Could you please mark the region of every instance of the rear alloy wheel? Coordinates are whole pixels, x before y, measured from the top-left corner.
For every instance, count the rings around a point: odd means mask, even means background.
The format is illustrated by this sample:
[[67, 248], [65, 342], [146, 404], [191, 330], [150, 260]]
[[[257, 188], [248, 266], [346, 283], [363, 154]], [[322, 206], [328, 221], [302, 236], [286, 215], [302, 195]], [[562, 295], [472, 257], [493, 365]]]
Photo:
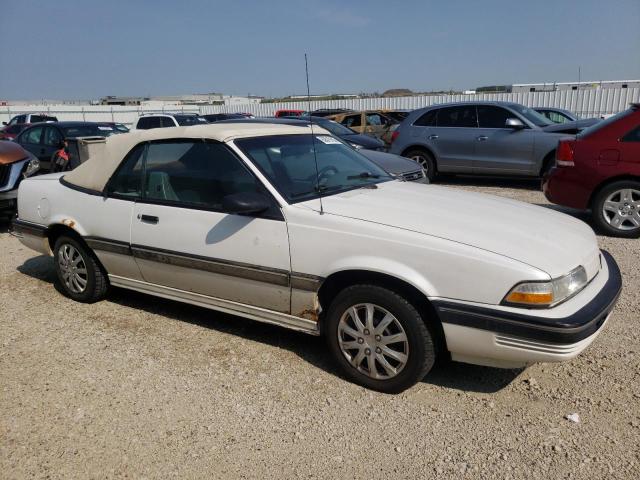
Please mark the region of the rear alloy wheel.
[[79, 302], [90, 303], [100, 300], [106, 295], [109, 286], [107, 278], [96, 258], [84, 244], [74, 238], [63, 235], [55, 241], [54, 254], [55, 266], [60, 288], [65, 295]]
[[435, 363], [435, 350], [433, 338], [421, 315], [412, 304], [400, 295], [388, 289], [372, 285], [356, 285], [347, 288], [338, 294], [328, 309], [324, 331], [328, 345], [336, 361], [346, 376], [354, 382], [369, 388], [387, 393], [397, 393], [409, 388], [422, 379]]
[[592, 207], [592, 214], [595, 222], [602, 230], [610, 235], [629, 238], [635, 238], [640, 236], [640, 182], [631, 180], [624, 180], [612, 183], [601, 190], [594, 200]]
[[408, 151], [404, 155], [405, 157], [410, 159], [416, 162], [421, 166], [430, 182], [433, 181], [437, 174], [435, 161], [432, 155], [428, 152], [424, 150], [420, 149], [416, 149]]

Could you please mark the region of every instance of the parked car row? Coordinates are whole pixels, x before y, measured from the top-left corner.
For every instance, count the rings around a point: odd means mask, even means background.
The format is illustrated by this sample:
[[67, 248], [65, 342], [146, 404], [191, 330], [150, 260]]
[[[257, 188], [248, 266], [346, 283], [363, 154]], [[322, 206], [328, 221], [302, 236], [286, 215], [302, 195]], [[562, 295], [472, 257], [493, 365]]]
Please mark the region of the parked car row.
[[[327, 352], [346, 377], [368, 388], [390, 393], [403, 391], [422, 379], [440, 356], [468, 363], [513, 368], [536, 362], [565, 361], [578, 355], [596, 339], [611, 316], [622, 287], [621, 272], [612, 256], [600, 250], [593, 230], [577, 219], [546, 208], [471, 192], [399, 181], [318, 123], [287, 124], [291, 121], [238, 121], [133, 131], [108, 137], [88, 160], [73, 171], [30, 177], [21, 182], [18, 194], [18, 216], [13, 222], [13, 232], [27, 248], [53, 256], [59, 290], [76, 301], [89, 303], [103, 299], [112, 285], [282, 326], [326, 338]], [[535, 122], [512, 106], [507, 120], [523, 123], [516, 134]], [[460, 114], [436, 111], [434, 119], [458, 119]], [[411, 122], [429, 112], [417, 112], [406, 119]], [[475, 107], [462, 115], [479, 115]]]
[[[421, 182], [433, 182], [438, 174], [507, 175], [545, 178], [545, 193], [550, 200], [573, 207], [591, 209], [597, 226], [608, 234], [631, 237], [640, 236], [640, 222], [638, 201], [637, 142], [629, 131], [634, 130], [637, 106], [633, 106], [627, 115], [615, 116], [603, 121], [596, 119], [578, 119], [569, 112], [547, 107], [534, 109], [510, 102], [466, 102], [435, 105], [410, 112], [398, 111], [353, 111], [323, 110], [315, 111], [319, 116], [297, 110], [279, 111], [277, 117], [255, 119], [246, 114], [216, 114], [204, 115], [176, 113], [148, 114], [141, 116], [133, 127], [138, 130], [197, 125], [213, 122], [285, 123], [291, 125], [317, 125], [361, 152], [394, 177]], [[69, 137], [106, 136], [124, 131], [116, 124], [95, 124], [88, 122], [57, 122], [55, 117], [32, 114], [12, 119], [7, 128], [23, 126], [14, 140], [39, 160], [41, 173], [49, 170], [52, 155], [61, 148], [62, 140]], [[574, 145], [597, 145], [587, 139], [596, 138], [606, 160], [599, 158], [588, 175], [560, 171], [570, 163], [564, 157], [575, 154]], [[630, 186], [623, 197], [618, 189], [609, 192], [609, 185], [617, 181], [623, 181]], [[554, 187], [568, 181], [572, 175], [576, 177], [571, 181], [580, 187]], [[376, 136], [381, 136], [391, 142], [390, 155], [384, 153], [388, 146]], [[35, 119], [47, 122], [34, 125], [18, 123]], [[602, 151], [605, 136], [611, 146]], [[420, 168], [398, 157], [405, 157], [417, 163]], [[617, 214], [611, 207], [618, 204]], [[553, 192], [558, 188], [563, 190], [557, 194]]]

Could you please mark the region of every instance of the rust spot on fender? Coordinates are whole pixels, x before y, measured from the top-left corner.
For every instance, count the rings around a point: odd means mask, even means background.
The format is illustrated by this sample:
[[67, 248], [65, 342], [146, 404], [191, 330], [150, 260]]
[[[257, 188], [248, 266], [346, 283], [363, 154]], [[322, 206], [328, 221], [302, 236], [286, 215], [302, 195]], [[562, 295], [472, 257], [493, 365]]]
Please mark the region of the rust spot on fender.
[[63, 219], [61, 223], [71, 228], [74, 228], [76, 222], [70, 219]]

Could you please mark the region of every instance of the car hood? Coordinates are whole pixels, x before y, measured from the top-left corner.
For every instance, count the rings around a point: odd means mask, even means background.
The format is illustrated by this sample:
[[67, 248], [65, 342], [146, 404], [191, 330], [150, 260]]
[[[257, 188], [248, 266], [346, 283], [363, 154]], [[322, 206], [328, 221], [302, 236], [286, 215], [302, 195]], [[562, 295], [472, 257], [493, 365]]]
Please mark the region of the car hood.
[[379, 166], [388, 172], [394, 175], [400, 175], [412, 172], [420, 171], [421, 167], [415, 162], [399, 155], [376, 151], [363, 149], [360, 153]]
[[600, 121], [600, 119], [596, 118], [592, 118], [588, 119], [582, 119], [574, 121], [571, 121], [559, 124], [553, 124], [542, 128], [543, 131], [553, 133], [571, 133], [582, 130]]
[[29, 153], [23, 149], [20, 145], [11, 141], [0, 140], [0, 165], [6, 165], [14, 163], [18, 161], [23, 160], [29, 157]]
[[374, 150], [378, 148], [384, 147], [385, 143], [376, 138], [367, 135], [361, 134], [355, 134], [345, 135], [341, 135], [340, 138], [345, 141], [359, 145], [366, 149], [370, 149]]
[[445, 239], [472, 246], [501, 255], [532, 266], [545, 272], [553, 278], [566, 274], [579, 265], [592, 265], [599, 252], [596, 238], [592, 230], [584, 223], [570, 216], [550, 209], [500, 197], [434, 185], [419, 185], [409, 182], [394, 182], [380, 183], [376, 189], [358, 189], [322, 198], [325, 213], [363, 220]]

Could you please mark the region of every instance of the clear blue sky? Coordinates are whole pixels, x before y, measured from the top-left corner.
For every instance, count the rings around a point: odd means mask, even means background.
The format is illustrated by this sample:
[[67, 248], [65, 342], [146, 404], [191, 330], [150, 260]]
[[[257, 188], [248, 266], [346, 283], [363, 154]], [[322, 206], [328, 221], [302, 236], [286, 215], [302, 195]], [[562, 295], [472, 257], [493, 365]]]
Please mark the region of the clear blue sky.
[[262, 1], [166, 0], [0, 0], [0, 99], [68, 98], [84, 99], [110, 95], [162, 95], [215, 92], [280, 96], [305, 92], [304, 53], [310, 54], [311, 93], [378, 91], [404, 87], [418, 91], [543, 81], [576, 81], [580, 65], [583, 80], [640, 78], [640, 0], [538, 0], [422, 1], [382, 0], [266, 0]]

